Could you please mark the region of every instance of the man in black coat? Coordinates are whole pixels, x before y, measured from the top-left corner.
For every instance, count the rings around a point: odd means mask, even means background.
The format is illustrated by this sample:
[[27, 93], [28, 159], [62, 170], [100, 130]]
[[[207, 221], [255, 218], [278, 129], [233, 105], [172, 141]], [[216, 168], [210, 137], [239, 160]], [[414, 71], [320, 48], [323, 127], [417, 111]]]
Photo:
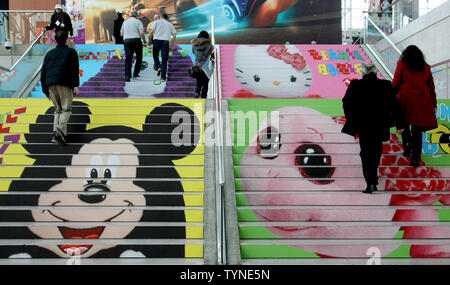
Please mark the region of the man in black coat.
[[117, 19], [114, 20], [114, 30], [113, 34], [115, 39], [115, 44], [124, 44], [124, 41], [122, 36], [120, 32], [122, 27], [123, 22], [125, 21], [123, 17], [123, 12], [124, 11], [120, 10], [117, 12], [118, 16]]
[[362, 163], [363, 174], [368, 187], [362, 193], [371, 193], [377, 190], [378, 180], [378, 167], [380, 162], [382, 151], [382, 142], [390, 140], [390, 128], [395, 125], [399, 131], [404, 128], [404, 124], [402, 120], [401, 107], [396, 97], [390, 81], [378, 79], [376, 73], [376, 67], [372, 64], [368, 64], [363, 66], [363, 78], [360, 80], [355, 80], [351, 81], [349, 86], [343, 99], [342, 99], [346, 122], [341, 132], [354, 136], [358, 135], [361, 150], [360, 154]]
[[61, 4], [56, 4], [55, 7], [55, 11], [51, 18], [50, 24], [46, 27], [46, 30], [50, 30], [55, 29], [55, 33], [56, 33], [61, 30], [65, 31], [66, 33], [70, 34], [71, 38], [73, 35], [73, 30], [72, 23], [70, 17], [67, 13], [63, 11], [63, 8]]
[[58, 45], [46, 54], [41, 71], [41, 81], [43, 93], [52, 101], [55, 106], [54, 123], [54, 131], [52, 139], [52, 143], [66, 144], [67, 124], [70, 118], [72, 107], [73, 94], [79, 94], [79, 64], [77, 51], [67, 46], [68, 40], [68, 36], [66, 32], [62, 30], [55, 33], [55, 39]]

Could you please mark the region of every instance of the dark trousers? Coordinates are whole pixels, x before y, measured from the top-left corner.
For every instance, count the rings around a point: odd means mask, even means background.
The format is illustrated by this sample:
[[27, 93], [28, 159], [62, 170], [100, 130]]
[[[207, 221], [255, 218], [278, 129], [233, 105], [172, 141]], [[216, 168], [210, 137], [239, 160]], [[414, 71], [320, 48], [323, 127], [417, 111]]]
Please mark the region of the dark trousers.
[[373, 184], [376, 185], [378, 184], [378, 169], [380, 162], [382, 151], [382, 141], [373, 135], [369, 135], [359, 134], [359, 142], [361, 150], [360, 154], [362, 165], [363, 174], [367, 185]]
[[[157, 69], [161, 68], [161, 79], [166, 79], [167, 71], [167, 66], [169, 55], [169, 41], [158, 40], [154, 39], [153, 42], [153, 57], [155, 65], [156, 70]], [[159, 55], [160, 51], [162, 55], [162, 66], [159, 59]]]
[[207, 97], [208, 89], [209, 79], [203, 71], [200, 71], [200, 73], [198, 77], [195, 79], [197, 80], [196, 87], [196, 93], [197, 93], [201, 94], [201, 98], [205, 98]]
[[421, 159], [422, 145], [422, 133], [430, 129], [431, 128], [417, 126], [411, 125], [413, 126], [407, 126], [402, 134], [402, 143], [405, 148], [410, 147], [411, 149], [411, 153], [412, 157], [410, 157], [414, 160], [420, 161]]
[[140, 69], [141, 69], [143, 53], [143, 48], [142, 43], [140, 38], [135, 38], [137, 39], [127, 39], [124, 41], [125, 51], [126, 60], [125, 61], [125, 77], [127, 78], [131, 78], [132, 59], [134, 53], [136, 56], [136, 60], [133, 75], [135, 76], [139, 75]]

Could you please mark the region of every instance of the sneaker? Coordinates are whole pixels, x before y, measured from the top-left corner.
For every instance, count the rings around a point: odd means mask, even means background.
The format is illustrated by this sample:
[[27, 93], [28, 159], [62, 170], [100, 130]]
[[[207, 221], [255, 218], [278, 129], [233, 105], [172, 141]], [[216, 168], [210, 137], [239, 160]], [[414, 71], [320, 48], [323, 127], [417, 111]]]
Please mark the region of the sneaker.
[[139, 76], [141, 75], [135, 75], [132, 77], [137, 78], [141, 77]]
[[161, 82], [166, 82], [166, 79], [161, 79]]
[[153, 82], [154, 85], [160, 85], [162, 80], [158, 78], [159, 79], [155, 79]]
[[126, 78], [125, 80], [126, 82], [130, 82], [131, 81], [130, 78]]
[[60, 129], [57, 129], [58, 138], [58, 142], [63, 145], [66, 145], [67, 143], [66, 137]]
[[158, 68], [157, 73], [158, 78], [161, 74], [161, 70], [162, 72], [161, 68]]
[[53, 135], [51, 141], [52, 144], [58, 144], [59, 142], [59, 141], [58, 137], [57, 132], [53, 132]]

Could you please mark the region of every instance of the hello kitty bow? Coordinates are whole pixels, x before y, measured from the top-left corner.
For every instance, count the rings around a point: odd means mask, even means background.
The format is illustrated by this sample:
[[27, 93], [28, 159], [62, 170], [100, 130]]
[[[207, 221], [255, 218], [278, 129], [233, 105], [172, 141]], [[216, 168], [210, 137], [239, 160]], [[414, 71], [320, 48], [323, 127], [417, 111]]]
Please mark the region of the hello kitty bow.
[[299, 53], [292, 53], [294, 54], [289, 53], [286, 46], [282, 45], [270, 45], [267, 51], [269, 55], [277, 59], [282, 60], [286, 63], [292, 65], [295, 69], [299, 70], [303, 70], [306, 66], [306, 62], [303, 56]]

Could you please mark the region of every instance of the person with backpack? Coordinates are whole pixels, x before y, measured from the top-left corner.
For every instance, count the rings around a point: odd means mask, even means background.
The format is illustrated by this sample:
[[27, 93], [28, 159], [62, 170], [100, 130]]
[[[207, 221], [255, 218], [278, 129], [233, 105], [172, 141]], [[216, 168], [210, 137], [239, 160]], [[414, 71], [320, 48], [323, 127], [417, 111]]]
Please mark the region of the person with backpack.
[[198, 67], [198, 71], [196, 75], [196, 80], [197, 80], [195, 92], [194, 97], [197, 98], [201, 96], [201, 98], [206, 98], [208, 91], [209, 78], [202, 69], [202, 67], [205, 62], [211, 54], [214, 49], [209, 36], [208, 32], [203, 30], [198, 34], [197, 38], [192, 40], [192, 49], [194, 56], [195, 54], [195, 59], [194, 66]]

